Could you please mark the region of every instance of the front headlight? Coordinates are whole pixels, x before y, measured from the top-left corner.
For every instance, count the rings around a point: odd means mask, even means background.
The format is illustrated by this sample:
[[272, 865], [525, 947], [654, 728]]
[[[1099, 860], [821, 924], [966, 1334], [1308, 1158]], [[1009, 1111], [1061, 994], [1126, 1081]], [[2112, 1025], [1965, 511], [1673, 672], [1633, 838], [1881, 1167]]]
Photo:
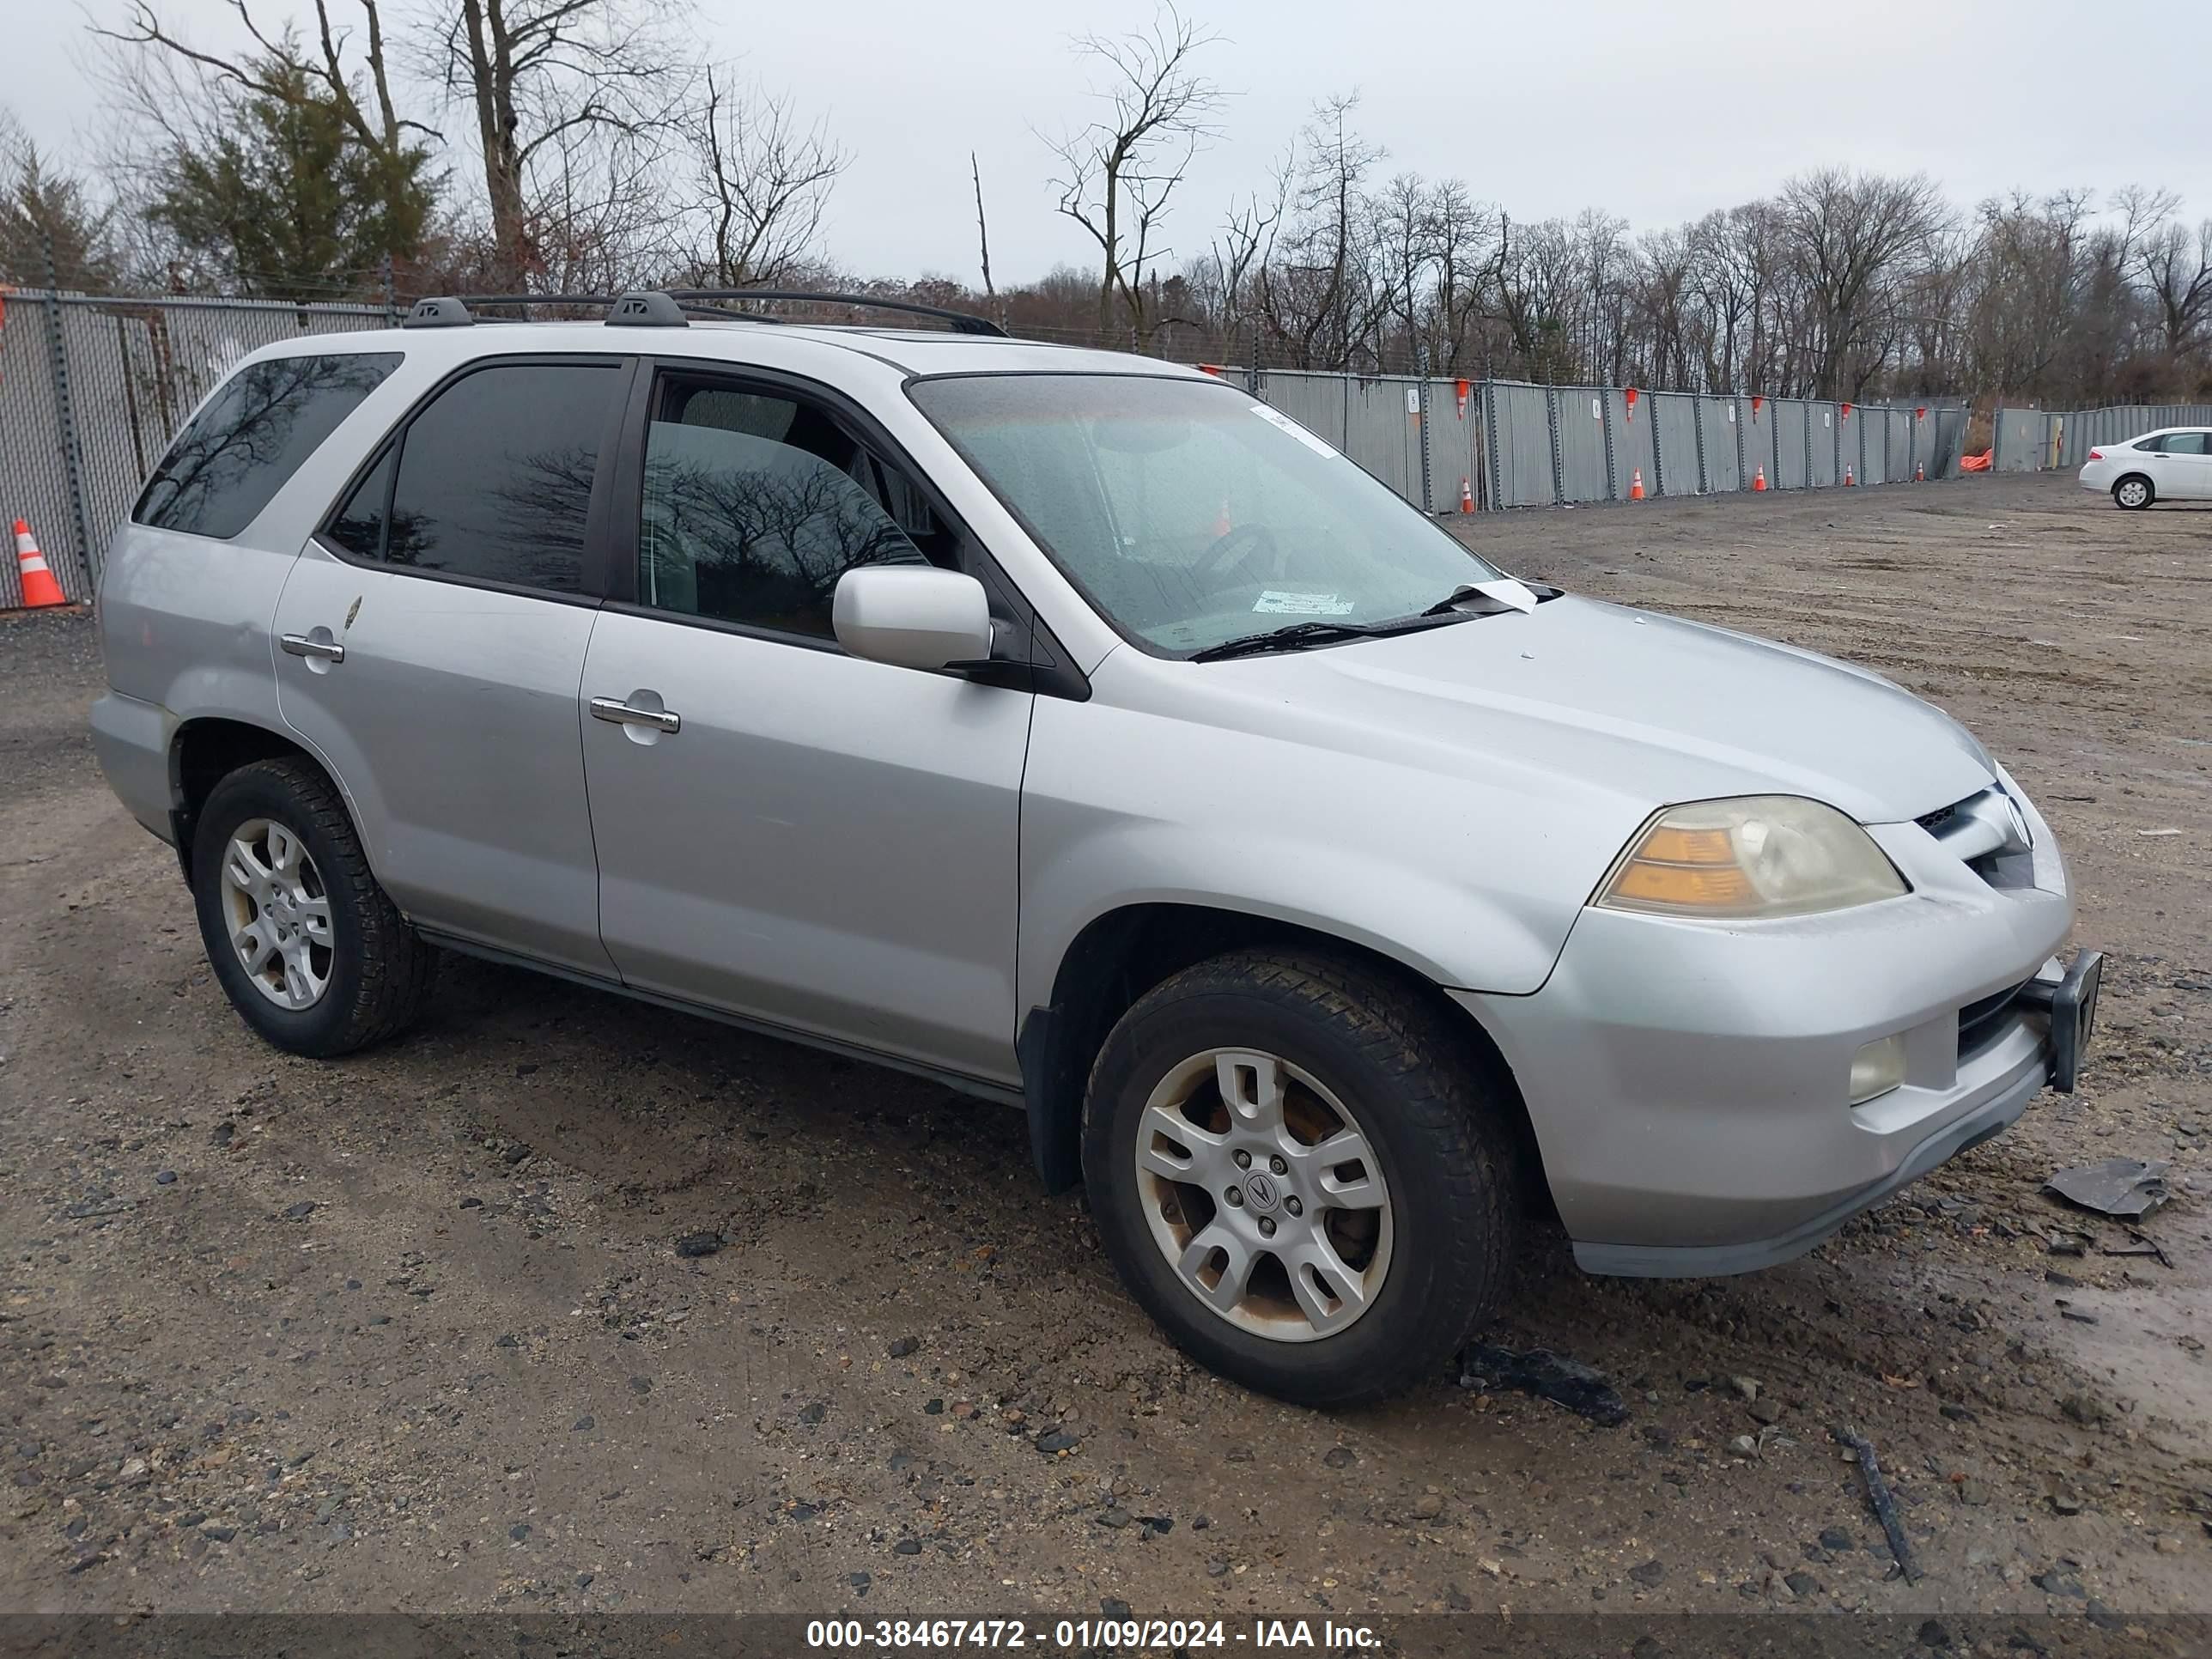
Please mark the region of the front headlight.
[[1691, 804], [1663, 810], [1644, 826], [1601, 884], [1594, 902], [1605, 908], [1682, 917], [1733, 919], [1784, 917], [1836, 910], [1901, 896], [1910, 890], [1866, 831], [1842, 811], [1814, 800], [1790, 796], [1753, 796]]

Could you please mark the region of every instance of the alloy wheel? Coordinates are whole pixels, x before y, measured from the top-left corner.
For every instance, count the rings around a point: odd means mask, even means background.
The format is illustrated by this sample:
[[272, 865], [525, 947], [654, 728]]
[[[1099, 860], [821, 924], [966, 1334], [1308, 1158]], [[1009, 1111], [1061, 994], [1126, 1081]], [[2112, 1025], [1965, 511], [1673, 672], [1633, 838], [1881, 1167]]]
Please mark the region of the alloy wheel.
[[1134, 1156], [1139, 1199], [1152, 1237], [1186, 1289], [1218, 1316], [1240, 1329], [1272, 1340], [1298, 1343], [1335, 1335], [1371, 1309], [1390, 1267], [1393, 1238], [1390, 1194], [1372, 1144], [1343, 1101], [1314, 1076], [1279, 1056], [1249, 1049], [1218, 1048], [1196, 1054], [1170, 1069], [1152, 1092], [1139, 1119]]
[[222, 912], [231, 945], [250, 981], [276, 1006], [295, 1012], [313, 1007], [326, 992], [333, 963], [331, 905], [319, 872], [298, 834], [271, 819], [256, 817], [240, 824], [226, 848], [222, 872]]

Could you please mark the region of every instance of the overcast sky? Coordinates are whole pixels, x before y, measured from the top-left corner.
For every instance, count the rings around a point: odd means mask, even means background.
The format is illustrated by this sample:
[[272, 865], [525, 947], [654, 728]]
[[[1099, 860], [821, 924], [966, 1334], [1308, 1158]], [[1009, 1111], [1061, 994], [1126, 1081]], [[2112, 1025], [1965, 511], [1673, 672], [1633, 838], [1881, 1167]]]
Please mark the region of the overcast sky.
[[[1824, 164], [1931, 173], [1962, 204], [1999, 191], [2143, 184], [2182, 192], [2193, 218], [2212, 212], [2212, 0], [2137, 9], [2083, 5], [2077, 0], [1863, 0], [1800, 8], [1768, 0], [1674, 0], [1673, 4], [1474, 5], [1460, 0], [1189, 0], [1186, 13], [1221, 36], [1201, 61], [1230, 94], [1221, 139], [1195, 165], [1170, 232], [1179, 253], [1203, 249], [1228, 196], [1256, 187], [1316, 97], [1357, 88], [1362, 132], [1390, 153], [1382, 170], [1465, 178], [1477, 196], [1527, 219], [1601, 207], [1645, 229], [1771, 191], [1788, 173]], [[1012, 282], [1090, 255], [1081, 232], [1052, 212], [1052, 156], [1038, 136], [1085, 118], [1085, 67], [1069, 51], [1073, 35], [1146, 21], [1144, 4], [854, 0], [735, 7], [707, 0], [699, 11], [708, 55], [726, 55], [826, 121], [854, 160], [836, 189], [827, 233], [831, 256], [862, 275], [942, 273], [976, 281], [969, 151], [981, 155], [996, 276]], [[80, 159], [94, 151], [97, 118], [82, 15], [58, 0], [9, 0], [7, 71], [0, 93], [38, 141]], [[165, 0], [164, 13], [203, 43], [232, 40], [228, 0]], [[112, 21], [123, 0], [85, 0], [92, 16]], [[258, 0], [270, 18], [299, 8]]]

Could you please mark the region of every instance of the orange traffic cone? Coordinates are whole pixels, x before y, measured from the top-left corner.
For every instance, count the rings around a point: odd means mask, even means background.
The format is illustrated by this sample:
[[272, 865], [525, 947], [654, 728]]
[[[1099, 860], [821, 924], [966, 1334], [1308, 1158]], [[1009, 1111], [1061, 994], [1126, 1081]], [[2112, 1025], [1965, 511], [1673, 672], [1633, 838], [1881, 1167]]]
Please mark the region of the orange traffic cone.
[[1632, 501], [1641, 501], [1646, 498], [1640, 467], [1632, 470], [1632, 487], [1629, 496]]
[[1474, 507], [1471, 493], [1470, 479], [1467, 477], [1462, 477], [1460, 511], [1462, 514], [1474, 513]]
[[1924, 482], [1924, 463], [1916, 464], [1915, 482]]
[[1769, 487], [1764, 473], [1763, 463], [1757, 466], [1753, 489], [1755, 493], [1766, 491]]
[[28, 525], [20, 518], [13, 523], [21, 579], [21, 603], [25, 609], [65, 605], [66, 599], [35, 542]]
[[1855, 486], [1856, 482], [1853, 467], [1847, 463], [1844, 482], [1846, 486]]

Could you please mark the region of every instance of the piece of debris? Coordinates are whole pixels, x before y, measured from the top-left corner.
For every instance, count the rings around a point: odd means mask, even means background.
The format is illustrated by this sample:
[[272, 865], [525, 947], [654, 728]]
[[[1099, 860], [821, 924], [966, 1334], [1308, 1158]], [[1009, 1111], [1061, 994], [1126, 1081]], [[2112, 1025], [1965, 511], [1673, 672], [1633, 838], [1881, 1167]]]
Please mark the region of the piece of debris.
[[2169, 1195], [2164, 1178], [2169, 1164], [2163, 1160], [2147, 1163], [2134, 1158], [2113, 1158], [2094, 1164], [2059, 1170], [2045, 1180], [2045, 1189], [2081, 1208], [2108, 1216], [2128, 1218], [2140, 1217], [2163, 1204]]
[[1486, 1391], [1495, 1388], [1512, 1388], [1548, 1400], [1603, 1426], [1617, 1426], [1629, 1419], [1628, 1407], [1604, 1375], [1586, 1365], [1542, 1349], [1520, 1352], [1487, 1343], [1474, 1343], [1462, 1352], [1460, 1387]]
[[722, 1235], [716, 1231], [708, 1231], [687, 1234], [678, 1239], [675, 1245], [676, 1254], [684, 1258], [702, 1258], [714, 1255], [722, 1249], [725, 1241]]
[[2147, 1256], [2154, 1258], [2163, 1266], [2170, 1269], [2174, 1266], [2169, 1255], [2155, 1241], [2141, 1232], [2130, 1228], [2129, 1236], [2133, 1242], [2127, 1247], [2101, 1249], [2100, 1255], [2117, 1257]]
[[2147, 838], [2170, 837], [2181, 836], [2184, 832], [2181, 829], [2173, 827], [2164, 827], [2137, 831], [2139, 837]]
[[1893, 1554], [1908, 1584], [1916, 1584], [1923, 1575], [1912, 1554], [1893, 1498], [1881, 1475], [1872, 1444], [1855, 1430], [1844, 1425], [1834, 1431], [1838, 1441], [1854, 1453], [1866, 1487], [1869, 1504], [1885, 1534]]

